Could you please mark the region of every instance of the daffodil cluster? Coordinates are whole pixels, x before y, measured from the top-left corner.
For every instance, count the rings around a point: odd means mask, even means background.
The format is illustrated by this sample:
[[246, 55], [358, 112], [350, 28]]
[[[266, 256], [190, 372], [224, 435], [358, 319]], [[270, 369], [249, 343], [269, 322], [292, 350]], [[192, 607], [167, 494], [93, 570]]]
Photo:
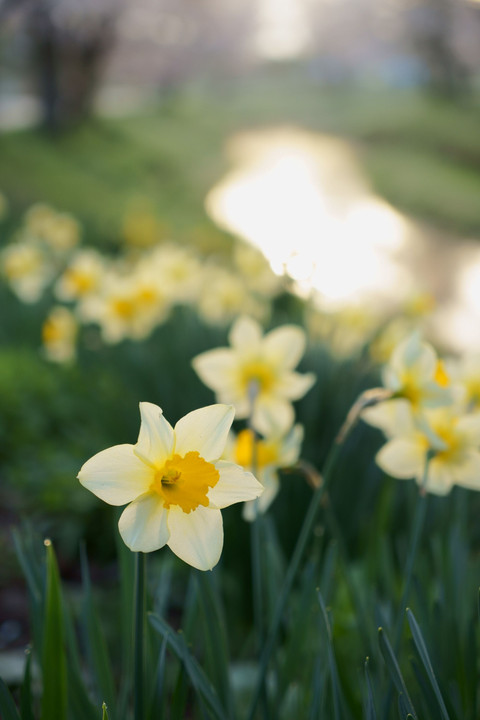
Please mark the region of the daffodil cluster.
[[[75, 339], [80, 325], [92, 324], [97, 326], [105, 344], [117, 343], [125, 339], [140, 341], [149, 336], [155, 328], [167, 320], [173, 307], [184, 304], [192, 307], [207, 324], [227, 325], [244, 312], [260, 320], [269, 316], [271, 299], [283, 289], [282, 279], [275, 275], [261, 252], [241, 241], [234, 242], [231, 256], [223, 263], [184, 245], [161, 239], [158, 223], [144, 213], [130, 213], [124, 227], [125, 239], [129, 242], [122, 253], [114, 258], [81, 244], [81, 229], [77, 219], [43, 204], [37, 204], [30, 208], [13, 240], [0, 254], [0, 271], [12, 290], [25, 303], [36, 303], [51, 287], [55, 300], [69, 309], [69, 322], [55, 310], [46, 319], [42, 334], [45, 356], [60, 363], [75, 357]], [[77, 325], [74, 333], [72, 323]]]
[[234, 404], [237, 420], [247, 420], [247, 427], [231, 438], [227, 448], [227, 456], [247, 468], [253, 469], [265, 489], [259, 501], [247, 503], [244, 510], [244, 519], [253, 520], [259, 512], [265, 512], [279, 491], [278, 469], [292, 466], [298, 460], [303, 436], [303, 427], [298, 424], [294, 425], [295, 415], [292, 403], [305, 395], [315, 381], [314, 373], [299, 373], [294, 370], [304, 354], [306, 339], [303, 329], [295, 325], [286, 325], [276, 328], [265, 334], [257, 321], [247, 316], [242, 316], [234, 322], [229, 334], [230, 347], [216, 348], [201, 354], [193, 359], [192, 364], [200, 379], [215, 392], [217, 401]]
[[391, 399], [363, 411], [363, 420], [384, 431], [387, 441], [376, 456], [376, 462], [384, 471], [396, 478], [414, 478], [419, 485], [425, 482], [425, 490], [443, 496], [456, 485], [480, 490], [480, 414], [477, 401], [480, 378], [480, 365], [473, 360], [443, 361], [439, 359], [433, 347], [422, 340], [419, 333], [414, 333], [398, 346], [383, 371], [383, 383], [392, 393]]

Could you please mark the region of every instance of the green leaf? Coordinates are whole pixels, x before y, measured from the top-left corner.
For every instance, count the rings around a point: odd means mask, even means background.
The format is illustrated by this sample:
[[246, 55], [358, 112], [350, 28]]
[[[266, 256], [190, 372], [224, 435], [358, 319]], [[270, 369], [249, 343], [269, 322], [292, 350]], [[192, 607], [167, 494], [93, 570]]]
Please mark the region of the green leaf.
[[22, 720], [34, 720], [33, 707], [33, 700], [31, 688], [31, 664], [32, 654], [29, 647], [26, 652], [26, 658], [24, 676], [20, 691], [20, 700], [21, 716]]
[[163, 638], [156, 669], [153, 680], [153, 686], [149, 709], [149, 716], [150, 720], [163, 720], [165, 716], [165, 708], [166, 702], [164, 696], [165, 672], [165, 667], [167, 643], [167, 638]]
[[182, 635], [176, 632], [160, 617], [154, 614], [149, 614], [149, 620], [156, 631], [160, 633], [162, 637], [166, 639], [171, 648], [183, 663], [186, 672], [193, 686], [199, 695], [203, 697], [219, 720], [225, 720], [227, 714], [222, 706], [214, 688], [197, 662], [190, 653]]
[[229, 672], [230, 662], [224, 614], [215, 584], [215, 579], [213, 573], [195, 572], [199, 587], [200, 608], [203, 612], [205, 633], [204, 634], [206, 650], [210, 659], [211, 676], [214, 680], [214, 684], [221, 698], [222, 702], [228, 711], [228, 717], [232, 716], [232, 693], [230, 685]]
[[103, 702], [102, 707], [102, 720], [109, 720], [108, 712], [107, 710], [107, 706], [105, 702]]
[[46, 549], [46, 567], [47, 571], [44, 624], [44, 636], [42, 662], [43, 691], [41, 705], [41, 720], [64, 720], [67, 716], [67, 670], [64, 637], [64, 624], [60, 582], [57, 563], [52, 545], [49, 541], [45, 541]]
[[367, 685], [367, 690], [366, 715], [366, 720], [376, 720], [377, 716], [376, 712], [372, 685], [369, 670], [369, 658], [367, 657], [364, 665], [366, 685]]
[[402, 696], [402, 703], [405, 707], [408, 713], [409, 713], [416, 717], [416, 712], [411, 701], [402, 675], [396, 659], [393, 652], [392, 648], [383, 628], [379, 628], [378, 631], [379, 644], [381, 652], [391, 676], [393, 682], [397, 690]]
[[317, 594], [318, 600], [320, 605], [327, 635], [327, 649], [332, 689], [334, 720], [340, 720], [341, 715], [340, 702], [341, 693], [338, 680], [338, 675], [333, 645], [330, 623], [325, 605], [320, 591], [318, 589]]
[[445, 704], [438, 685], [428, 653], [420, 628], [411, 610], [407, 608], [407, 616], [415, 645], [424, 666], [438, 702], [444, 720], [450, 720]]
[[111, 666], [101, 624], [98, 618], [94, 602], [87, 559], [83, 547], [81, 553], [81, 566], [84, 595], [83, 604], [83, 622], [89, 665], [96, 683], [100, 697], [112, 708], [115, 716], [115, 688]]
[[7, 687], [0, 677], [0, 708], [2, 720], [21, 720], [17, 710], [13, 699]]

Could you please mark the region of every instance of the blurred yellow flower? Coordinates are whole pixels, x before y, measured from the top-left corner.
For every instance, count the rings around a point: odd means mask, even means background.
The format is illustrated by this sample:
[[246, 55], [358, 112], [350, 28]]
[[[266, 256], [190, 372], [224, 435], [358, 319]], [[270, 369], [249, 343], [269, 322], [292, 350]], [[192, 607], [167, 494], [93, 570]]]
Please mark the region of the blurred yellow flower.
[[243, 518], [248, 521], [253, 521], [259, 513], [264, 513], [269, 508], [279, 491], [280, 485], [278, 473], [279, 469], [290, 467], [298, 461], [304, 434], [303, 427], [297, 423], [287, 434], [281, 435], [274, 433], [263, 438], [257, 437], [251, 429], [245, 429], [239, 432], [237, 436], [231, 437], [227, 446], [226, 457], [241, 466], [254, 472], [264, 488], [262, 495], [256, 500], [250, 500], [244, 503], [243, 510]]
[[294, 325], [286, 325], [273, 330], [263, 336], [261, 326], [250, 317], [242, 316], [233, 325], [229, 334], [230, 348], [218, 348], [201, 354], [193, 359], [192, 364], [200, 379], [216, 393], [217, 399], [221, 402], [231, 403], [235, 406], [237, 419], [250, 417], [253, 428], [266, 435], [274, 428], [280, 434], [285, 432], [293, 425], [294, 415], [292, 401], [302, 398], [315, 382], [315, 375], [311, 373], [301, 374], [293, 371], [299, 362], [305, 350], [306, 338], [303, 329]]
[[126, 444], [114, 446], [99, 453], [85, 463], [78, 476], [79, 481], [99, 498], [112, 505], [122, 505], [129, 503], [119, 519], [119, 530], [123, 540], [132, 551], [150, 552], [167, 545], [177, 556], [190, 565], [201, 570], [211, 569], [218, 563], [223, 545], [223, 524], [220, 510], [234, 503], [254, 499], [262, 493], [262, 487], [251, 473], [230, 462], [221, 459], [234, 416], [234, 407], [218, 404], [195, 410], [178, 421], [174, 428], [166, 421], [159, 406], [143, 401], [140, 405], [141, 425], [138, 440], [135, 445]]
[[263, 318], [269, 313], [269, 305], [266, 300], [254, 297], [247, 287], [244, 281], [238, 274], [224, 268], [213, 265], [203, 268], [201, 289], [198, 304], [198, 312], [207, 323], [211, 324], [226, 325], [243, 313], [246, 313], [257, 318]]
[[55, 306], [50, 312], [42, 327], [42, 337], [44, 352], [47, 358], [54, 362], [64, 363], [73, 360], [76, 354], [76, 341], [78, 329], [78, 324], [72, 312], [66, 308], [61, 306]]
[[376, 461], [381, 468], [393, 477], [406, 479], [414, 477], [417, 483], [421, 484], [428, 452], [431, 456], [428, 467], [426, 490], [435, 494], [446, 495], [455, 484], [480, 491], [480, 413], [465, 414], [453, 407], [449, 407], [426, 410], [420, 419], [413, 414], [407, 403], [396, 404], [397, 416], [390, 428], [390, 438], [377, 454]]

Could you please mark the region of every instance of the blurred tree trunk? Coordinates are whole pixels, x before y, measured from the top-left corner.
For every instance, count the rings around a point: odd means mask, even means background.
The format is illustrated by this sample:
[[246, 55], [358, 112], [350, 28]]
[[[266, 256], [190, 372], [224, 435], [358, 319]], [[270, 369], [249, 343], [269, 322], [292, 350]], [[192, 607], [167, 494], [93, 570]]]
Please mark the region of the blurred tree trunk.
[[112, 5], [99, 11], [68, 17], [68, 10], [62, 15], [57, 12], [62, 2], [52, 3], [47, 0], [36, 0], [35, 4], [29, 4], [27, 11], [27, 24], [29, 35], [33, 43], [34, 71], [38, 80], [39, 90], [44, 110], [44, 123], [48, 130], [55, 132], [72, 126], [84, 120], [90, 114], [95, 91], [97, 87], [103, 63], [113, 45], [115, 16]]

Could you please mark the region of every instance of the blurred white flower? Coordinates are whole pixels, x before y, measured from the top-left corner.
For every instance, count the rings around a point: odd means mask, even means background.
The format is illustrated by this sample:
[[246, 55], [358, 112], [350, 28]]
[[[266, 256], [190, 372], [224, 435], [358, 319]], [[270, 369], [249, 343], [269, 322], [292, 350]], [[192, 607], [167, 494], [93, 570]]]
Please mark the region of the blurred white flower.
[[57, 306], [52, 308], [42, 327], [42, 335], [43, 349], [46, 357], [53, 362], [63, 363], [68, 362], [74, 359], [76, 354], [76, 341], [78, 330], [78, 324], [72, 312], [66, 308], [61, 306]]
[[294, 419], [292, 402], [303, 397], [316, 380], [313, 373], [300, 374], [294, 371], [305, 350], [306, 338], [303, 329], [295, 325], [286, 325], [275, 329], [264, 335], [261, 326], [251, 318], [242, 315], [233, 325], [229, 334], [230, 347], [213, 349], [195, 357], [191, 363], [202, 381], [215, 392], [219, 402], [234, 403], [237, 419], [250, 417], [253, 428], [264, 434], [268, 434], [273, 425], [278, 433], [284, 433], [292, 426]]
[[245, 502], [243, 509], [243, 518], [248, 521], [253, 521], [258, 514], [266, 512], [279, 492], [280, 486], [278, 471], [283, 468], [288, 468], [295, 464], [299, 459], [304, 433], [303, 427], [298, 423], [285, 434], [279, 434], [274, 431], [263, 438], [256, 437], [253, 431], [249, 429], [242, 430], [235, 436], [231, 436], [227, 445], [225, 457], [243, 467], [252, 471], [264, 487], [264, 491], [258, 499]]
[[35, 303], [40, 299], [44, 291], [51, 281], [54, 274], [54, 267], [39, 243], [32, 240], [22, 240], [10, 244], [3, 249], [0, 255], [0, 266], [2, 272], [14, 293], [25, 303]]

